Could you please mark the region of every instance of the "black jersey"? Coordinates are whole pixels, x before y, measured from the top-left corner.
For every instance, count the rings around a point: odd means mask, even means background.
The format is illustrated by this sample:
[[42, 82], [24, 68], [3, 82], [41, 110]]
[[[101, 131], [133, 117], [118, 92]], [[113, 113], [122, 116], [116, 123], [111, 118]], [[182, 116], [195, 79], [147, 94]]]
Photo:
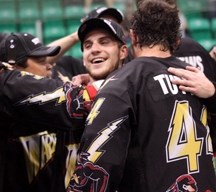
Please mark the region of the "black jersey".
[[0, 191], [8, 192], [9, 191], [20, 192], [49, 191], [58, 191], [56, 187], [62, 187], [60, 191], [64, 191], [65, 187], [68, 183], [76, 157], [76, 153], [82, 131], [79, 127], [73, 127], [71, 119], [67, 113], [65, 105], [65, 95], [63, 89], [63, 83], [57, 80], [45, 78], [23, 72], [7, 70], [3, 70], [0, 73], [0, 117], [1, 136], [0, 143]]
[[52, 78], [57, 79], [62, 79], [60, 80], [67, 78], [69, 80], [71, 80], [72, 77], [77, 75], [80, 74], [87, 73], [87, 72], [85, 68], [81, 59], [78, 59], [71, 56], [63, 56], [55, 63], [57, 64], [53, 67], [53, 71]]
[[[181, 60], [189, 64], [202, 70], [208, 79], [212, 80], [210, 81], [216, 82], [216, 63], [211, 57], [204, 47], [203, 47], [197, 42], [191, 38], [187, 37], [184, 38], [183, 37], [179, 48], [179, 49], [174, 52], [174, 55]], [[211, 131], [211, 135], [213, 143], [214, 151], [216, 151], [216, 124], [216, 117], [214, 113], [210, 113], [212, 114], [209, 114], [209, 124]], [[211, 111], [215, 109], [214, 105], [209, 104], [211, 105], [208, 105], [208, 111]]]
[[145, 57], [141, 57], [135, 59], [118, 71], [110, 75], [103, 84], [96, 98], [92, 109], [86, 121], [86, 125], [81, 142], [80, 151], [75, 173], [71, 180], [67, 191], [94, 191], [151, 192], [186, 191], [190, 189], [194, 191], [216, 191], [216, 178], [214, 172], [212, 161], [212, 145], [209, 136], [209, 130], [206, 121], [206, 109], [199, 99], [189, 93], [179, 90], [177, 85], [172, 84], [170, 80], [176, 77], [168, 73], [167, 68], [171, 66], [176, 67], [185, 68], [186, 64], [174, 57], [165, 58]]
[[211, 58], [210, 54], [206, 51], [204, 47], [203, 47], [197, 42], [191, 38], [187, 37], [183, 38], [182, 37], [181, 43], [179, 47], [179, 49], [174, 52], [174, 55], [181, 60], [189, 64], [202, 70], [207, 77], [212, 81], [216, 81], [216, 62]]

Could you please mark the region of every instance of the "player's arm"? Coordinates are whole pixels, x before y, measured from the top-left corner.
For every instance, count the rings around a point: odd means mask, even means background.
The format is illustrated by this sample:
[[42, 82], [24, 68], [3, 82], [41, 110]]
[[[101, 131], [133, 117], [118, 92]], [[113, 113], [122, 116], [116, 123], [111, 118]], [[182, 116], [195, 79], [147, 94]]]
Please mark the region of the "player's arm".
[[2, 82], [4, 86], [4, 97], [9, 99], [11, 104], [18, 115], [25, 113], [20, 117], [30, 121], [33, 119], [39, 124], [41, 124], [41, 126], [37, 128], [43, 130], [48, 130], [54, 127], [58, 127], [61, 129], [71, 129], [71, 119], [68, 115], [66, 109], [66, 100], [62, 82], [57, 80], [31, 75], [25, 72], [20, 72], [15, 70], [13, 71], [5, 71], [5, 83]]
[[167, 70], [174, 75], [180, 77], [175, 79], [174, 80], [173, 78], [172, 83], [179, 85], [179, 89], [183, 90], [184, 91], [189, 92], [197, 96], [198, 97], [203, 99], [203, 101], [207, 106], [209, 111], [212, 112], [216, 112], [216, 94], [215, 83], [209, 80], [202, 71], [195, 67], [189, 66], [187, 66], [186, 69], [175, 68], [171, 67]]
[[78, 32], [73, 32], [72, 34], [68, 35], [50, 43], [48, 46], [60, 46], [61, 48], [60, 53], [55, 56], [49, 57], [47, 57], [47, 62], [52, 64], [54, 63], [62, 56], [71, 48], [76, 44], [79, 40], [77, 33]]

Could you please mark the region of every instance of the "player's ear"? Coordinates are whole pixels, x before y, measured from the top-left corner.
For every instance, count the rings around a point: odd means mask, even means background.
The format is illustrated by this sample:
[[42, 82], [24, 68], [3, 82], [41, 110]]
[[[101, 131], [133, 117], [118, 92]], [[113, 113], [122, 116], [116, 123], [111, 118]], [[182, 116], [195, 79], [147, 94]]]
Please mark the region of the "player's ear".
[[120, 52], [120, 60], [124, 60], [128, 55], [128, 49], [127, 45], [123, 45], [122, 47], [121, 45]]
[[181, 38], [177, 38], [176, 42], [176, 46], [179, 47], [181, 43]]

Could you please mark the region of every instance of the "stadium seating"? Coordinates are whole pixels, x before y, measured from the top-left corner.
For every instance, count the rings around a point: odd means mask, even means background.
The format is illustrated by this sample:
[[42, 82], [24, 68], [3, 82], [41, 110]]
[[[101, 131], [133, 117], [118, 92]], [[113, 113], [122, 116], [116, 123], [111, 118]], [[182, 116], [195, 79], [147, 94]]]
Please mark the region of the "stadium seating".
[[58, 19], [63, 18], [63, 10], [62, 5], [60, 1], [42, 1], [41, 4], [41, 10], [42, 18], [43, 20]]
[[16, 7], [14, 2], [4, 2], [6, 3], [1, 3], [0, 8], [0, 22], [4, 22], [11, 21], [15, 22], [17, 18], [17, 14]]
[[205, 39], [197, 41], [208, 51], [210, 51], [213, 46], [216, 45], [216, 39]]
[[18, 3], [18, 17], [21, 23], [22, 22], [27, 20], [34, 21], [36, 20], [39, 19], [40, 15], [39, 6], [39, 2], [37, 1], [30, 1], [32, 2], [26, 1], [21, 1], [19, 2]]
[[76, 58], [81, 58], [82, 56], [81, 46], [80, 43], [77, 43], [71, 48], [70, 53], [71, 55]]
[[77, 30], [79, 27], [81, 23], [80, 21], [80, 17], [79, 19], [74, 19], [66, 20], [66, 26], [68, 35], [69, 34], [73, 32], [77, 31]]
[[204, 17], [203, 16], [204, 13], [207, 9], [206, 5], [207, 6], [205, 1], [207, 0], [178, 0], [177, 2], [180, 9], [184, 14], [187, 19], [198, 18]]
[[177, 3], [179, 7], [184, 13], [189, 12], [202, 12], [205, 8], [206, 10], [206, 0], [177, 0]]
[[213, 18], [211, 21], [211, 27], [212, 33], [214, 38], [216, 39], [216, 18]]
[[121, 3], [117, 3], [117, 1], [114, 5], [114, 7], [122, 11], [123, 13], [125, 9], [125, 7], [126, 9], [125, 4]]
[[79, 19], [83, 17], [84, 16], [84, 12], [83, 7], [82, 5], [67, 5], [69, 6], [64, 6], [64, 18], [67, 19]]
[[1, 23], [0, 26], [0, 33], [5, 33], [16, 32], [18, 30], [17, 27], [16, 23], [13, 23], [9, 22], [11, 23], [3, 22], [5, 23]]
[[211, 28], [210, 21], [208, 19], [204, 18], [190, 18], [192, 19], [188, 19], [188, 24], [189, 32], [193, 39], [194, 38], [196, 40], [210, 39], [212, 38]]
[[[0, 32], [14, 32], [18, 31], [23, 32], [27, 32], [37, 36], [39, 34], [44, 38], [44, 42], [50, 42], [65, 35], [69, 34], [77, 30], [80, 24], [81, 24], [80, 19], [85, 15], [83, 7], [83, 2], [79, 0], [36, 0], [32, 1], [28, 0], [0, 0]], [[213, 20], [208, 20], [206, 12], [208, 8], [206, 0], [177, 0], [179, 7], [186, 17], [188, 21], [188, 30], [191, 37], [198, 41], [207, 49], [215, 42], [216, 36], [216, 18], [211, 19]], [[119, 9], [124, 12], [126, 8], [125, 5], [126, 1], [122, 0], [116, 0], [114, 7]], [[91, 9], [101, 6], [105, 5], [104, 1], [93, 1]], [[70, 50], [70, 54], [80, 55], [80, 48], [77, 44], [73, 49]], [[39, 20], [43, 23], [42, 29], [36, 27], [35, 22]]]
[[34, 22], [27, 22], [25, 23], [20, 23], [19, 26], [19, 32], [24, 32], [37, 36], [36, 31], [36, 23]]
[[66, 28], [63, 20], [50, 20], [52, 21], [47, 21], [43, 23], [43, 35], [45, 43], [48, 43], [52, 41], [62, 37], [66, 35], [67, 34], [66, 32]]

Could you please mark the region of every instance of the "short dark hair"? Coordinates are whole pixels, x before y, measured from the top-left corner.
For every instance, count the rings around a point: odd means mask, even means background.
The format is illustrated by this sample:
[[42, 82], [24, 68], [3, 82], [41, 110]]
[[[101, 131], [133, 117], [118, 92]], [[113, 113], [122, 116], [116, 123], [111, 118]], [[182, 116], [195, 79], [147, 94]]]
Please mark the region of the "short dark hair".
[[131, 28], [134, 32], [138, 38], [138, 42], [136, 42], [140, 47], [147, 46], [151, 47], [158, 44], [162, 45], [162, 51], [170, 50], [171, 54], [178, 46], [177, 40], [180, 39], [181, 35], [179, 28], [180, 28], [180, 22], [177, 7], [169, 4], [164, 1], [154, 0], [145, 0], [140, 2], [137, 10], [135, 11], [131, 20]]
[[[163, 1], [170, 4], [171, 5], [176, 5], [177, 4], [177, 0], [160, 0], [158, 1]], [[139, 4], [144, 1], [146, 0], [136, 0], [136, 5], [138, 9]]]

